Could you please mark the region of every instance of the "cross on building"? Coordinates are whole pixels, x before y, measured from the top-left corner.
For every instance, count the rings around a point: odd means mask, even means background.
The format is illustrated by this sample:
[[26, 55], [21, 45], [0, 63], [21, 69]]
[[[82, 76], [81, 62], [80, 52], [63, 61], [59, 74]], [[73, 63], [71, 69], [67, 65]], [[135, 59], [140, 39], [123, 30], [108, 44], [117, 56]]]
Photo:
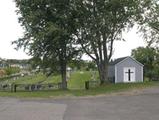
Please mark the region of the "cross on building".
[[135, 72], [131, 72], [130, 68], [129, 70], [128, 68], [128, 72], [124, 72], [128, 74], [128, 81], [131, 81], [131, 74]]

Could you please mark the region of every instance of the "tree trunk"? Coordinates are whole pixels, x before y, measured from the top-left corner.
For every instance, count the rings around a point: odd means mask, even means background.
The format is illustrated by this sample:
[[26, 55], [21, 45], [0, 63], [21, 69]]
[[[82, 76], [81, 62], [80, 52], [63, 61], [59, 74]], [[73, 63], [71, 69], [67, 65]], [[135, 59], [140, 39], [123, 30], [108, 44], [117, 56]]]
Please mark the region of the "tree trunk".
[[96, 66], [98, 66], [98, 70], [99, 74], [100, 82], [101, 85], [105, 83], [106, 83], [110, 82], [108, 80], [108, 63], [100, 63]]
[[61, 45], [60, 58], [59, 57], [60, 61], [61, 72], [62, 82], [62, 89], [65, 90], [67, 89], [67, 85], [66, 74], [67, 58], [66, 53], [66, 41], [64, 40], [59, 41], [61, 42], [60, 45]]
[[61, 61], [61, 71], [62, 85], [62, 89], [65, 90], [67, 89], [67, 85], [66, 74], [66, 62], [65, 61]]

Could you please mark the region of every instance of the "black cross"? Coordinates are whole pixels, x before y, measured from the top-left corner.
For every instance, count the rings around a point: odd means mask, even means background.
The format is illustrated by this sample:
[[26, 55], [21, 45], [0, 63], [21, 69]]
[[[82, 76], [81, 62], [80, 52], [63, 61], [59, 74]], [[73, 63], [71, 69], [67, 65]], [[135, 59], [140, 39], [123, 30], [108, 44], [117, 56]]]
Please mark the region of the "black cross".
[[131, 73], [135, 73], [130, 71], [132, 70], [128, 69], [128, 70], [129, 71], [124, 73], [128, 73], [128, 78], [129, 82], [131, 78]]

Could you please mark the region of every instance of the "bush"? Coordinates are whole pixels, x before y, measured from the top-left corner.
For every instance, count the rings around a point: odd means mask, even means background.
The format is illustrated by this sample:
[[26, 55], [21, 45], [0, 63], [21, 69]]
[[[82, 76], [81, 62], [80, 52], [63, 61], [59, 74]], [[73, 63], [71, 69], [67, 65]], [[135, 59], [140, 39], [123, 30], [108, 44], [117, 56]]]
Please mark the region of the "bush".
[[6, 75], [6, 71], [4, 70], [0, 70], [0, 77]]
[[4, 69], [6, 73], [6, 75], [11, 75], [12, 74], [19, 73], [20, 72], [20, 68], [16, 67], [8, 67]]

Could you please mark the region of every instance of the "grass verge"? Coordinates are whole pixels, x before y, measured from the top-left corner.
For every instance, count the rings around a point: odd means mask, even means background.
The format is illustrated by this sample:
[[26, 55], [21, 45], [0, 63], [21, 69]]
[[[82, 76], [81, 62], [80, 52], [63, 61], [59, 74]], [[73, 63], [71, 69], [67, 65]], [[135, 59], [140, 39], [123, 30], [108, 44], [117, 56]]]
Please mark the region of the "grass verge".
[[94, 88], [92, 88], [88, 90], [65, 90], [67, 91], [60, 90], [44, 91], [28, 92], [18, 92], [14, 93], [8, 92], [0, 92], [0, 96], [3, 97], [20, 97], [24, 98], [22, 97], [31, 98], [51, 98], [71, 96], [73, 97], [74, 96], [90, 96], [90, 95], [92, 96], [104, 94], [107, 94], [119, 92], [130, 90], [136, 89], [138, 90], [149, 87], [158, 86], [159, 86], [159, 82], [146, 82], [142, 83], [137, 83], [121, 84], [109, 84], [101, 86]]

